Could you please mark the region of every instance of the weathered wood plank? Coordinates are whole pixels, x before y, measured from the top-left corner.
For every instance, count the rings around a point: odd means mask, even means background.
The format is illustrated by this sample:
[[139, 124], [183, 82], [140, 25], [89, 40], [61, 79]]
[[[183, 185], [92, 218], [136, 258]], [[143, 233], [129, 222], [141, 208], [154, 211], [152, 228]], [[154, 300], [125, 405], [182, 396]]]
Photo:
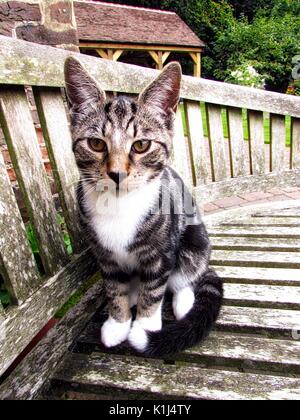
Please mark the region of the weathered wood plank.
[[3, 270], [5, 284], [12, 298], [14, 303], [19, 304], [28, 298], [36, 289], [40, 284], [40, 279], [38, 275], [33, 255], [30, 249], [26, 234], [26, 230], [22, 220], [16, 200], [7, 172], [5, 163], [2, 155], [0, 151], [0, 259]]
[[[0, 36], [0, 84], [15, 84], [60, 87], [64, 86], [63, 64], [67, 56], [72, 54], [81, 59], [88, 69], [98, 79], [105, 90], [132, 93], [139, 93], [158, 74], [155, 70], [137, 67], [107, 60], [99, 60], [94, 57], [84, 56], [64, 50]], [[291, 95], [285, 95], [272, 92], [203, 79], [184, 76], [181, 96], [186, 99], [242, 108], [298, 117], [300, 117], [300, 99]]]
[[212, 175], [213, 181], [219, 181], [223, 180], [227, 178], [226, 151], [225, 139], [224, 139], [222, 119], [221, 110], [222, 112], [221, 106], [217, 105], [210, 104], [206, 104], [206, 108], [208, 128], [209, 133], [208, 133], [210, 145], [211, 162], [212, 170]]
[[[213, 331], [206, 340], [199, 345], [182, 353], [174, 355], [169, 357], [170, 360], [198, 363], [203, 367], [216, 366], [242, 369], [243, 372], [257, 370], [296, 374], [300, 372], [300, 342], [287, 340], [270, 339], [262, 337], [233, 333], [229, 333]], [[101, 327], [98, 322], [90, 322], [78, 338], [76, 351], [83, 353], [89, 354], [97, 352], [106, 353], [112, 351], [106, 349], [99, 340], [99, 331]], [[124, 345], [116, 350], [117, 354], [131, 355], [129, 346]]]
[[251, 267], [256, 266], [274, 268], [300, 268], [300, 253], [298, 252], [291, 253], [285, 252], [276, 252], [246, 251], [238, 251], [216, 250], [212, 252], [211, 265], [235, 265], [247, 267]]
[[224, 300], [226, 305], [259, 307], [265, 307], [279, 309], [287, 309], [300, 310], [300, 287], [280, 286], [273, 286], [237, 284], [226, 284], [224, 290]]
[[293, 229], [285, 227], [280, 227], [272, 226], [268, 228], [259, 226], [250, 226], [246, 227], [242, 226], [231, 227], [225, 226], [216, 226], [208, 229], [210, 236], [231, 237], [243, 237], [262, 238], [260, 237], [269, 238], [281, 238], [300, 239], [300, 229], [294, 226]]
[[60, 90], [48, 89], [36, 89], [34, 90], [37, 109], [44, 137], [48, 150], [53, 172], [58, 188], [61, 203], [63, 207], [67, 227], [71, 235], [74, 251], [79, 251], [82, 247], [82, 236], [80, 232], [78, 213], [78, 207], [76, 197], [76, 188], [79, 178], [79, 174], [72, 149], [72, 140], [65, 108]]
[[228, 221], [223, 221], [220, 226], [262, 226], [266, 227], [270, 226], [285, 227], [300, 227], [300, 215], [297, 217], [290, 217], [292, 218], [286, 216], [282, 217], [281, 216], [275, 217], [257, 217], [259, 216], [254, 217], [240, 216], [238, 217], [228, 218]]
[[[0, 328], [1, 330], [1, 325], [5, 317], [5, 312], [2, 304], [0, 300]], [[1, 336], [1, 332], [0, 334]]]
[[226, 334], [218, 332], [214, 332], [210, 336], [203, 344], [180, 355], [180, 359], [190, 362], [217, 366], [234, 367], [241, 369], [243, 372], [257, 370], [278, 372], [286, 374], [300, 374], [300, 342], [285, 340], [271, 339], [238, 334]]
[[194, 190], [196, 198], [199, 203], [214, 201], [221, 198], [235, 196], [260, 191], [266, 191], [276, 187], [281, 188], [296, 187], [300, 187], [300, 170], [294, 170], [292, 171], [285, 171], [279, 174], [277, 173], [271, 173], [262, 175], [254, 175], [227, 180], [220, 182], [216, 182], [201, 186], [196, 187]]
[[50, 188], [44, 168], [43, 162], [27, 99], [24, 90], [20, 87], [13, 90], [3, 87], [0, 92], [0, 113], [1, 123], [20, 186], [39, 242], [39, 249], [44, 266], [47, 273], [52, 274], [64, 266], [67, 261], [67, 255], [59, 225], [58, 226], [55, 209]]
[[193, 365], [187, 366], [180, 365], [176, 366], [167, 366], [157, 362], [153, 363], [139, 359], [133, 359], [122, 356], [102, 355], [94, 354], [90, 356], [72, 354], [67, 357], [64, 364], [54, 375], [53, 385], [60, 385], [67, 391], [76, 390], [74, 391], [93, 393], [107, 396], [112, 395], [133, 399], [155, 399], [159, 398], [168, 399], [172, 398], [181, 399], [246, 399], [261, 399], [266, 400], [279, 399], [296, 399], [300, 397], [300, 380], [296, 379], [253, 374], [244, 374], [219, 370], [203, 369]]
[[300, 278], [298, 269], [290, 269], [270, 268], [252, 267], [250, 270], [249, 267], [221, 266], [215, 266], [214, 268], [217, 272], [224, 280], [227, 283], [253, 284], [262, 285], [295, 286], [300, 287]]
[[175, 135], [173, 143], [173, 148], [172, 165], [174, 168], [180, 175], [188, 186], [191, 187], [193, 184], [191, 170], [191, 165], [188, 163], [191, 162], [189, 154], [187, 140], [184, 134], [183, 120], [182, 119], [181, 111], [178, 109], [176, 117], [175, 128]]
[[0, 387], [0, 400], [8, 399], [19, 400], [30, 400], [38, 397], [47, 380], [61, 361], [62, 357], [68, 350], [74, 339], [89, 320], [102, 302], [103, 297], [101, 281], [93, 287], [92, 287], [82, 299], [47, 335], [29, 355], [25, 359], [18, 367], [11, 377], [8, 378]]
[[226, 306], [222, 308], [221, 315], [216, 325], [217, 330], [233, 332], [256, 334], [264, 335], [265, 337], [284, 338], [293, 339], [293, 331], [299, 331], [300, 315], [300, 311], [277, 309], [270, 309], [246, 307]]
[[265, 172], [265, 160], [264, 137], [264, 121], [263, 112], [252, 111], [248, 111], [249, 137], [250, 159], [251, 175], [263, 175]]
[[192, 160], [192, 165], [194, 173], [194, 185], [205, 184], [211, 181], [211, 173], [208, 161], [206, 155], [206, 148], [204, 136], [203, 131], [203, 125], [201, 111], [199, 102], [185, 101], [185, 111], [187, 123], [188, 133], [190, 144]]
[[80, 286], [84, 281], [96, 272], [97, 268], [93, 256], [89, 250], [78, 256], [74, 257], [73, 261], [57, 274], [43, 283], [42, 287], [22, 304], [18, 307], [9, 307], [7, 310], [7, 316], [1, 326], [3, 334], [0, 337], [0, 375], [8, 368], [13, 361], [30, 342], [56, 312]]
[[291, 238], [290, 239], [284, 238], [277, 239], [271, 238], [260, 238], [238, 237], [233, 238], [229, 237], [213, 237], [212, 240], [213, 248], [216, 250], [235, 250], [240, 251], [244, 250], [253, 251], [285, 252], [300, 252], [300, 240], [295, 239]]
[[281, 208], [280, 210], [276, 209], [266, 210], [262, 212], [263, 211], [257, 211], [252, 213], [251, 215], [252, 217], [256, 217], [263, 218], [263, 217], [270, 218], [279, 218], [277, 217], [286, 218], [284, 217], [291, 218], [295, 218], [299, 219], [300, 215], [300, 205], [299, 207], [295, 206], [296, 207], [288, 208]]
[[242, 109], [230, 107], [227, 110], [227, 114], [229, 134], [230, 157], [231, 159], [231, 176], [234, 177], [245, 176], [249, 173], [250, 169], [246, 167], [245, 146], [244, 133], [243, 120]]
[[270, 145], [270, 172], [280, 172], [286, 169], [285, 160], [285, 152], [286, 134], [285, 117], [271, 114], [270, 119], [270, 136], [271, 140]]
[[300, 167], [300, 119], [292, 118], [291, 135], [292, 142], [291, 153], [291, 168], [294, 169], [299, 169]]

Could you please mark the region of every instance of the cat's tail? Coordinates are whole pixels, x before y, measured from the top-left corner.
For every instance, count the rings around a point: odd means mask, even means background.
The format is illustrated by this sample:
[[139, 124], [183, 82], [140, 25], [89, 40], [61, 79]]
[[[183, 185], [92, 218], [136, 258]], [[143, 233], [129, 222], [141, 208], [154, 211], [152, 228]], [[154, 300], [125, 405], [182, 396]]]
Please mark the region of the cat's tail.
[[184, 350], [200, 343], [209, 333], [213, 327], [219, 315], [223, 298], [223, 281], [218, 276], [214, 270], [210, 269], [203, 275], [201, 282], [197, 286], [195, 290], [195, 302], [193, 307], [189, 313], [181, 320], [165, 324], [160, 332], [148, 333], [148, 344], [144, 354], [150, 357], [158, 357], [167, 356]]

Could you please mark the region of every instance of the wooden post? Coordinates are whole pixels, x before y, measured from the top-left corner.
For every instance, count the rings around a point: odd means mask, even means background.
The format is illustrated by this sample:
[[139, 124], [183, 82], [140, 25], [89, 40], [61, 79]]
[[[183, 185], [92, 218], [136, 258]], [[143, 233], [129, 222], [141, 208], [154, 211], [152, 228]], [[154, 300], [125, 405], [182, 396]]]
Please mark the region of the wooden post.
[[171, 53], [170, 51], [162, 52], [164, 51], [148, 51], [151, 56], [155, 62], [156, 64], [156, 69], [161, 70], [162, 70], [166, 61]]
[[199, 52], [195, 53], [190, 53], [191, 58], [192, 57], [194, 64], [194, 77], [196, 77], [200, 78], [201, 76], [201, 53], [197, 53]]
[[120, 50], [106, 49], [108, 50], [102, 49], [96, 49], [97, 52], [101, 58], [115, 61], [119, 61], [118, 60], [121, 56], [123, 54], [124, 50]]
[[163, 68], [163, 53], [164, 52], [160, 51], [158, 53], [158, 70], [162, 70]]

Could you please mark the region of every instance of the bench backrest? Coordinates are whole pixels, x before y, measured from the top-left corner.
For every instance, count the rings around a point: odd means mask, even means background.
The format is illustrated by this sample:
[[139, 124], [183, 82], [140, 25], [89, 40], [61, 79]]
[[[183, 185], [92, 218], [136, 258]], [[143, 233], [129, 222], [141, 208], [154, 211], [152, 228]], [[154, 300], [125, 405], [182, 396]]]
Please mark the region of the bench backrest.
[[[68, 298], [96, 270], [89, 250], [84, 250], [76, 216], [75, 185], [79, 177], [72, 152], [67, 113], [61, 90], [64, 86], [63, 70], [64, 60], [71, 52], [0, 36], [0, 123], [21, 191], [37, 241], [44, 272], [38, 271], [3, 158], [0, 152], [0, 269], [13, 302], [5, 311], [0, 305], [0, 374], [4, 372], [12, 362]], [[173, 165], [193, 189], [196, 198], [204, 202], [241, 193], [257, 191], [280, 186], [299, 186], [300, 162], [300, 98], [185, 76], [182, 86], [182, 104], [177, 115]], [[80, 59], [106, 90], [137, 95], [156, 75], [156, 71], [80, 55]], [[25, 86], [32, 86], [39, 120], [51, 162], [52, 171], [68, 231], [73, 245], [74, 255], [68, 256], [58, 220], [56, 209], [40, 149]], [[265, 146], [265, 129], [269, 130], [270, 146]], [[286, 149], [286, 132], [290, 132], [290, 148]], [[289, 159], [284, 158], [288, 152]]]

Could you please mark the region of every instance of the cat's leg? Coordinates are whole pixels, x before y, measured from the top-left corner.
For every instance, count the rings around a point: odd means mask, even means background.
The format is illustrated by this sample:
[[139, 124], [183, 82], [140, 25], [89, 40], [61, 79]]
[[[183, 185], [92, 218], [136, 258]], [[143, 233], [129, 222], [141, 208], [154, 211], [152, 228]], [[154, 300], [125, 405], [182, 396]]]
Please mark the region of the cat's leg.
[[210, 254], [210, 245], [205, 228], [203, 224], [199, 224], [197, 225], [189, 225], [182, 236], [176, 271], [172, 272], [168, 281], [168, 287], [173, 293], [173, 311], [177, 320], [181, 320], [190, 312], [194, 305], [195, 299], [194, 289], [196, 284], [201, 281], [203, 274], [207, 271]]
[[[117, 346], [126, 340], [130, 331], [132, 320], [132, 316], [130, 308], [129, 292], [130, 284], [130, 279], [125, 279], [126, 281], [121, 281], [117, 277], [114, 279], [108, 279], [104, 280], [105, 288], [109, 303], [109, 318], [104, 324], [101, 331], [101, 338], [104, 345], [109, 348]], [[122, 279], [124, 280], [124, 275]]]
[[168, 286], [169, 290], [173, 292], [173, 311], [175, 316], [177, 320], [182, 320], [190, 311], [193, 307], [195, 301], [195, 297], [193, 285], [193, 278], [189, 278], [180, 271], [175, 271], [177, 272], [172, 273], [168, 281]]
[[147, 332], [156, 332], [162, 330], [162, 306], [167, 286], [167, 282], [169, 274], [164, 274], [166, 275], [161, 277], [153, 276], [152, 280], [147, 279], [147, 281], [141, 281], [138, 299], [137, 313], [137, 317], [132, 326], [128, 339], [132, 346], [137, 350], [142, 352], [146, 349], [148, 342]]

